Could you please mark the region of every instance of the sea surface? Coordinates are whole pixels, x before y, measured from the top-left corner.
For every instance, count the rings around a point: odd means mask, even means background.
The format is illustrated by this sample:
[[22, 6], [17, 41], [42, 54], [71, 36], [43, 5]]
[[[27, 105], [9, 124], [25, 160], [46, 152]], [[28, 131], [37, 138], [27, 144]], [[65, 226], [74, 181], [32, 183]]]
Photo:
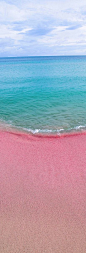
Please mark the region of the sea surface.
[[9, 128], [10, 127], [18, 129], [35, 134], [38, 133], [52, 133], [59, 134], [64, 132], [79, 131], [86, 129], [86, 56], [61, 56], [56, 57], [29, 57], [7, 58], [0, 58], [0, 124]]

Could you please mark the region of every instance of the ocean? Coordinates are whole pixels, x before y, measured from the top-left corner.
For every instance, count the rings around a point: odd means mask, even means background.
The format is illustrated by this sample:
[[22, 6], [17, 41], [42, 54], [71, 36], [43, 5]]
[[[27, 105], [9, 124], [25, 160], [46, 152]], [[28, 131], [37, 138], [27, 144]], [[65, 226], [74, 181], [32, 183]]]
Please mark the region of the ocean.
[[0, 125], [7, 128], [11, 127], [11, 128], [20, 130], [31, 133], [36, 134], [40, 133], [59, 134], [67, 132], [80, 131], [86, 129], [86, 56], [59, 56], [53, 57], [21, 57], [15, 58], [11, 57], [5, 58], [0, 58]]

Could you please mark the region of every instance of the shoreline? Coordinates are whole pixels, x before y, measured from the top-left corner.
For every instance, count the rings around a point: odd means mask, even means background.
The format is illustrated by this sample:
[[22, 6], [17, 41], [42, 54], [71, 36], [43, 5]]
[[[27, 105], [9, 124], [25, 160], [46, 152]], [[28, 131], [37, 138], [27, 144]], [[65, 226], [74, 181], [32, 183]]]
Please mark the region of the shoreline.
[[83, 129], [81, 130], [64, 131], [63, 133], [43, 133], [45, 132], [41, 133], [40, 132], [38, 133], [34, 133], [26, 131], [24, 131], [21, 129], [19, 129], [15, 127], [16, 128], [12, 127], [14, 128], [10, 127], [4, 127], [0, 126], [0, 132], [5, 132], [9, 134], [12, 134], [16, 136], [16, 135], [19, 136], [23, 137], [24, 136], [28, 138], [28, 137], [41, 138], [46, 138], [44, 139], [49, 138], [61, 138], [70, 137], [82, 135], [86, 135], [86, 130]]
[[85, 236], [86, 232], [86, 132], [81, 132], [58, 136], [39, 136], [18, 132], [9, 132], [4, 130], [0, 130], [0, 225], [0, 253], [22, 252], [45, 253], [43, 252], [52, 253], [57, 252], [78, 253], [85, 252], [86, 244], [86, 240]]
[[27, 134], [34, 136], [44, 136], [44, 137], [48, 136], [55, 137], [71, 135], [77, 134], [84, 133], [86, 132], [86, 126], [83, 126], [81, 125], [67, 129], [63, 128], [56, 129], [52, 128], [54, 129], [42, 129], [38, 128], [34, 129], [22, 127], [14, 125], [12, 125], [9, 123], [3, 122], [5, 121], [0, 121], [0, 131], [12, 132], [25, 134], [29, 135]]

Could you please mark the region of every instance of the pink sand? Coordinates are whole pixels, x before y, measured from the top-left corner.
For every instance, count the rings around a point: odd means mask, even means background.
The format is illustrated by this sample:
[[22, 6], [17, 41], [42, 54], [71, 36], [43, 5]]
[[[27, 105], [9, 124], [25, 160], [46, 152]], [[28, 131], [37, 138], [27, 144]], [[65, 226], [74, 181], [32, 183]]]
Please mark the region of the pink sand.
[[33, 136], [21, 133], [16, 133], [0, 131], [0, 253], [52, 253], [86, 253], [86, 133], [67, 135], [58, 138], [53, 136], [49, 137]]

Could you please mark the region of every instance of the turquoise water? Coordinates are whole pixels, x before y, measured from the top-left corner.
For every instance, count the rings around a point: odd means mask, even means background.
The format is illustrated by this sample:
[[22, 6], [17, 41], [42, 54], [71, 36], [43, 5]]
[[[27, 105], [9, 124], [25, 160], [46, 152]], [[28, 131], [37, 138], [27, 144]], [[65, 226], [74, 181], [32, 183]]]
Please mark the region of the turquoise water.
[[10, 58], [0, 58], [0, 120], [1, 124], [6, 124], [9, 128], [9, 126], [35, 133], [39, 132], [48, 133], [46, 132], [55, 133], [64, 132], [83, 129], [86, 129], [86, 56], [64, 56], [62, 57], [32, 57]]

